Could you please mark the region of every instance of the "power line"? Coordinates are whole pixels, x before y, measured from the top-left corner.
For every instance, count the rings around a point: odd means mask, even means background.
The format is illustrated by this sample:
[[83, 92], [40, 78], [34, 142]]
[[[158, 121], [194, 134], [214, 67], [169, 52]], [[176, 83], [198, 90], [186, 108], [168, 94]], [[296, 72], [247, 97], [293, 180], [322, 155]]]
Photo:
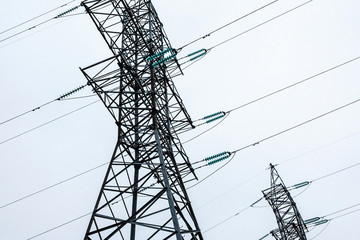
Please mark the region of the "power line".
[[63, 94], [59, 97], [53, 100], [43, 104], [39, 106], [25, 112], [6, 120], [2, 122], [0, 122], [0, 126], [6, 123], [21, 117], [25, 115], [40, 109], [41, 108], [50, 104], [56, 101], [64, 100], [65, 99], [71, 95], [81, 90], [87, 86], [87, 84], [85, 84], [64, 94]]
[[97, 100], [97, 101], [92, 102], [86, 105], [76, 109], [72, 111], [58, 117], [42, 124], [29, 130], [28, 130], [17, 135], [2, 141], [1, 143], [0, 141], [0, 145], [10, 141], [14, 139], [24, 135], [37, 129], [47, 125], [58, 120], [76, 112], [77, 112], [100, 101], [101, 100]]
[[71, 12], [79, 8], [81, 6], [79, 5], [78, 5], [62, 13], [61, 13], [54, 17], [46, 20], [30, 27], [26, 29], [13, 34], [7, 37], [0, 40], [0, 43], [15, 37], [28, 31], [30, 31], [36, 28], [37, 27], [42, 25], [55, 19], [63, 17], [67, 15]]
[[[359, 206], [360, 206], [360, 203], [357, 203], [357, 204], [350, 206], [334, 212], [324, 215], [322, 218], [324, 218], [340, 213], [353, 208]], [[341, 216], [336, 216], [338, 217], [331, 218], [334, 219], [338, 218]], [[351, 212], [354, 212], [359, 211], [360, 209], [356, 210]]]
[[27, 239], [28, 240], [30, 240], [38, 237], [55, 230], [71, 223], [81, 219], [92, 214], [92, 212], [85, 214], [81, 216], [71, 220], [67, 222], [52, 228], [46, 231], [40, 233]]
[[[232, 112], [256, 102], [280, 92], [295, 86], [301, 83], [303, 83], [321, 75], [336, 69], [359, 59], [360, 57], [357, 57], [347, 61], [325, 70], [312, 76], [290, 85], [273, 92], [242, 105], [239, 106], [227, 111], [227, 113]], [[29, 130], [25, 132], [2, 142], [0, 144], [2, 144], [16, 138], [21, 136], [27, 133], [35, 130], [50, 123], [55, 121], [72, 113], [80, 110], [96, 102], [93, 102], [78, 109], [72, 112], [66, 114], [58, 118], [52, 120], [35, 128]], [[211, 130], [217, 126], [229, 116], [227, 115], [221, 121], [209, 129], [182, 143], [185, 144], [197, 138], [203, 134]], [[0, 125], [15, 118], [19, 117], [26, 114], [31, 112], [35, 110], [30, 110], [30, 111], [24, 113], [18, 116], [1, 123]], [[43, 106], [45, 106], [50, 103], [59, 99], [59, 98], [54, 100], [40, 106], [34, 109], [36, 110]], [[344, 138], [345, 139], [359, 133], [356, 133], [351, 135]], [[291, 159], [278, 163], [281, 164], [291, 160]], [[190, 187], [191, 188], [200, 183], [196, 183], [196, 184]], [[215, 172], [210, 175], [205, 178], [207, 178], [214, 174]], [[322, 148], [330, 144], [325, 145], [319, 148]], [[344, 139], [339, 139], [335, 143], [339, 141]], [[201, 182], [205, 180], [204, 178]], [[59, 184], [58, 182], [55, 186]], [[197, 121], [201, 119], [195, 120]], [[78, 175], [82, 175], [82, 173]], [[27, 198], [27, 196], [23, 198]], [[14, 201], [17, 202], [18, 200]], [[1, 208], [5, 206], [0, 207]], [[85, 86], [87, 85], [82, 85]], [[94, 95], [89, 95], [92, 96]]]
[[[346, 104], [327, 112], [310, 119], [299, 124], [298, 124], [286, 129], [264, 138], [258, 141], [235, 150], [230, 152], [225, 152], [223, 153], [228, 153], [227, 157], [223, 157], [223, 154], [219, 154], [220, 158], [215, 155], [211, 158], [214, 162], [215, 163], [219, 162], [225, 159], [228, 157], [232, 156], [226, 163], [212, 172], [203, 179], [197, 183], [189, 187], [190, 188], [191, 188], [199, 184], [214, 174], [232, 161], [236, 153], [237, 153], [250, 147], [253, 147], [263, 142], [288, 132], [309, 123], [321, 118], [338, 111], [342, 109], [350, 106], [360, 101], [360, 98], [356, 100]], [[207, 159], [204, 159], [192, 164], [196, 164], [201, 163], [207, 161]], [[200, 168], [211, 165], [209, 162], [205, 164], [197, 168]]]
[[[0, 209], [5, 207], [22, 200], [31, 196], [39, 193], [61, 184], [78, 177], [84, 174], [99, 168], [109, 163], [105, 163], [101, 165], [77, 175], [67, 179], [63, 181], [46, 188], [22, 198], [5, 205], [0, 207]], [[237, 216], [246, 210], [252, 207], [258, 202], [263, 199], [263, 197], [231, 216], [227, 218], [208, 229], [203, 232], [205, 233], [219, 226], [233, 218]], [[73, 222], [91, 214], [92, 213], [88, 213], [77, 218], [71, 220], [67, 222], [50, 229], [28, 239], [32, 239], [42, 235], [49, 232], [57, 229]], [[360, 163], [358, 163], [346, 168], [344, 168], [335, 172], [322, 177], [320, 177], [311, 181], [312, 182], [325, 178], [340, 172], [343, 171], [347, 170], [358, 165], [360, 165]], [[360, 203], [348, 207], [326, 215], [320, 218], [325, 218], [332, 215], [343, 212], [350, 209], [360, 205]], [[338, 218], [342, 217], [355, 212], [360, 211], [360, 209], [357, 209], [345, 214], [329, 219], [329, 221]], [[244, 182], [243, 184], [250, 180], [254, 178], [255, 177], [253, 177]], [[257, 176], [263, 173], [262, 172], [259, 174], [257, 174]], [[201, 180], [204, 181], [205, 179]]]
[[[237, 216], [244, 212], [246, 210], [252, 207], [253, 204], [249, 205], [233, 215], [216, 224], [208, 229], [204, 231], [204, 234], [219, 226]], [[324, 219], [329, 216], [337, 214], [353, 208], [359, 206], [360, 206], [360, 203], [353, 205], [329, 214], [323, 216], [317, 219]], [[332, 218], [327, 220], [326, 222], [328, 222], [335, 219], [343, 217], [356, 212], [359, 211], [360, 211], [360, 209], [356, 209], [354, 210], [349, 212]], [[256, 201], [255, 203], [264, 198], [262, 196], [262, 198]], [[262, 239], [269, 235], [265, 235]], [[317, 226], [316, 223], [315, 221], [315, 226]]]
[[19, 24], [9, 28], [1, 32], [0, 33], [1, 34], [5, 33], [16, 28], [21, 26], [36, 19], [41, 17], [56, 10], [66, 6], [71, 3], [77, 0], [73, 0], [71, 1], [66, 3], [53, 9], [39, 15], [34, 17]]
[[211, 47], [207, 50], [211, 50], [232, 40], [244, 34], [253, 30], [274, 20], [291, 12], [299, 8], [304, 6], [309, 3], [313, 1], [314, 0], [310, 0], [287, 11], [282, 13], [281, 14], [274, 17], [253, 27], [232, 37]]
[[90, 169], [78, 174], [66, 179], [54, 184], [37, 191], [20, 198], [8, 203], [4, 205], [0, 206], [0, 209], [7, 207], [14, 204], [18, 202], [26, 199], [33, 196], [50, 189], [62, 184], [79, 177], [87, 173], [91, 172], [104, 166], [108, 164], [108, 162], [104, 163], [91, 169]]
[[338, 143], [352, 137], [360, 134], [360, 132], [359, 131], [341, 138], [334, 141], [318, 147], [316, 148], [301, 154], [283, 161], [276, 164], [274, 165], [281, 165], [297, 159], [314, 152], [318, 151], [322, 149]]
[[359, 99], [356, 99], [356, 100], [346, 104], [327, 112], [322, 114], [303, 122], [291, 127], [286, 129], [267, 137], [260, 140], [252, 144], [245, 146], [233, 151], [233, 152], [230, 153], [236, 153], [245, 149], [259, 144], [270, 139], [283, 134], [287, 132], [295, 129], [309, 123], [321, 118], [338, 111], [342, 109], [350, 106], [360, 101], [360, 97]]
[[[250, 101], [244, 104], [238, 106], [229, 110], [225, 111], [223, 111], [227, 114], [245, 107], [260, 101], [276, 94], [282, 92], [291, 88], [314, 79], [315, 78], [320, 76], [337, 69], [360, 59], [360, 56], [358, 56], [334, 66], [315, 74], [311, 76], [301, 80], [289, 85], [272, 92]], [[204, 118], [201, 118], [196, 120], [193, 122], [204, 120]]]
[[325, 70], [309, 77], [302, 80], [294, 83], [275, 91], [265, 95], [261, 97], [244, 104], [227, 111], [229, 113], [252, 104], [264, 99], [281, 92], [286, 90], [303, 83], [308, 81], [325, 74], [336, 69], [353, 62], [360, 59], [360, 56], [354, 58], [344, 62], [332, 67]]
[[196, 39], [188, 43], [177, 49], [177, 51], [181, 51], [184, 48], [200, 40], [204, 39], [208, 37], [212, 34], [221, 30], [233, 24], [238, 21], [247, 17], [269, 6], [273, 4], [279, 0], [275, 0], [267, 4], [240, 17], [218, 28], [208, 33], [203, 36]]
[[323, 176], [315, 179], [310, 182], [313, 182], [318, 181], [331, 176], [347, 170], [355, 167], [359, 165], [360, 165], [360, 161], [359, 163], [354, 164], [350, 166], [339, 170]]

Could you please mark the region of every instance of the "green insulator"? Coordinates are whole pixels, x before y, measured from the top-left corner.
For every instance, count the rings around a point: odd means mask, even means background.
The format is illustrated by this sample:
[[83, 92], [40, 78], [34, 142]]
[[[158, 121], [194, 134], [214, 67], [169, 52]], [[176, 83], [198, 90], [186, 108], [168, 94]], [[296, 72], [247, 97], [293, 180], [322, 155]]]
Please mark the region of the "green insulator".
[[309, 224], [317, 221], [321, 219], [320, 217], [313, 217], [315, 218], [308, 219], [304, 221], [305, 224]]
[[81, 86], [71, 91], [66, 93], [66, 94], [61, 95], [57, 100], [60, 100], [65, 98], [78, 91], [84, 88], [86, 85], [82, 85], [84, 86]]
[[298, 184], [295, 184], [294, 186], [296, 189], [306, 186], [310, 184], [310, 182], [306, 181]]
[[221, 111], [218, 112], [210, 115], [208, 115], [202, 118], [204, 119], [204, 120], [218, 115], [224, 113]]
[[59, 18], [64, 16], [77, 9], [79, 6], [76, 6], [62, 13], [57, 15], [55, 18]]
[[225, 155], [227, 156], [224, 156], [209, 162], [208, 163], [209, 166], [215, 164], [224, 160], [228, 158], [229, 158], [230, 155]]
[[224, 117], [226, 115], [221, 115], [219, 116], [218, 116], [212, 119], [207, 120], [206, 122], [207, 124], [217, 120]]
[[197, 59], [205, 55], [206, 53], [207, 55], [207, 52], [203, 52], [205, 53], [202, 53], [190, 59], [190, 61], [192, 61]]
[[223, 153], [216, 154], [208, 157], [203, 160], [208, 161], [216, 158], [224, 155], [228, 153], [226, 152], [221, 152]]
[[326, 219], [325, 219], [323, 220], [317, 222], [316, 221], [314, 225], [316, 226], [324, 224], [330, 221]]
[[206, 52], [206, 49], [201, 49], [199, 50], [194, 52], [187, 55], [189, 57], [197, 54], [201, 52]]

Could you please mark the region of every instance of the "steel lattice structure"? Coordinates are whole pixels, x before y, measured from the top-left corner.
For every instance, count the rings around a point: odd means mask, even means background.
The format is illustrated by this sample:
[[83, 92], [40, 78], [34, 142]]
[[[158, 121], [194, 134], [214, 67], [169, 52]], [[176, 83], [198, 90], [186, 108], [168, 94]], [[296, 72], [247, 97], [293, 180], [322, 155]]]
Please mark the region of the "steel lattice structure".
[[91, 66], [81, 69], [93, 91], [98, 95], [116, 122], [118, 129], [117, 142], [85, 236], [84, 240], [105, 239], [203, 239], [184, 184], [196, 178], [188, 158], [177, 135], [181, 131], [193, 128], [192, 122], [176, 89], [170, 76], [172, 72], [181, 70], [175, 58], [176, 52], [172, 48], [152, 3], [148, 0], [86, 0], [81, 2], [114, 55]]
[[271, 187], [267, 189], [262, 191], [265, 198], [268, 202], [273, 210], [278, 224], [278, 229], [271, 231], [273, 237], [278, 240], [307, 240], [305, 230], [307, 230], [306, 226], [298, 210], [294, 201], [285, 185], [274, 166], [275, 165], [270, 164], [271, 178]]

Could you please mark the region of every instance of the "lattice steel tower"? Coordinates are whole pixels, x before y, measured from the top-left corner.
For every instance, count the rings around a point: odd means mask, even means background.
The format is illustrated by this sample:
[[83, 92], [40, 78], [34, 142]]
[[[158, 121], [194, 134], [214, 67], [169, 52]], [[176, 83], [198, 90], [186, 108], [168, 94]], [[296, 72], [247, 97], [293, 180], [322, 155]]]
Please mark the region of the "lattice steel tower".
[[81, 2], [114, 55], [86, 68], [81, 69], [94, 91], [100, 98], [114, 119], [118, 127], [117, 142], [85, 236], [84, 240], [105, 239], [203, 239], [183, 182], [192, 181], [196, 177], [186, 154], [177, 135], [181, 131], [193, 128], [192, 122], [174, 85], [170, 75], [175, 71], [181, 71], [176, 59], [176, 52], [171, 46], [164, 32], [163, 27], [150, 0], [86, 0]]
[[267, 189], [262, 191], [266, 200], [267, 200], [274, 212], [278, 225], [278, 229], [271, 231], [273, 237], [278, 240], [306, 240], [305, 230], [307, 230], [306, 226], [298, 210], [294, 201], [285, 185], [274, 166], [275, 165], [270, 164], [271, 178], [271, 187]]

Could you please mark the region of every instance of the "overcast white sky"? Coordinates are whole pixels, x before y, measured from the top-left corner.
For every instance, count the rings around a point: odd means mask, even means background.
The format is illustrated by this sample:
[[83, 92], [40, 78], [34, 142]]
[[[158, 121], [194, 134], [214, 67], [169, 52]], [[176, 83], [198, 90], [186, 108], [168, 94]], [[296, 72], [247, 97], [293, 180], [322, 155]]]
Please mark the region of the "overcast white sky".
[[[293, 83], [311, 76], [341, 63], [360, 56], [360, 2], [356, 0], [315, 0], [305, 6], [213, 50], [200, 61], [185, 70], [185, 75], [174, 79], [176, 85], [191, 117], [196, 119], [221, 110], [226, 111]], [[269, 187], [269, 171], [264, 170], [269, 164], [287, 161], [276, 168], [288, 186], [317, 178], [359, 162], [360, 120], [360, 107], [359, 103], [238, 153], [230, 163], [210, 178], [188, 191], [200, 226], [203, 232], [248, 206], [262, 196], [261, 190]], [[52, 100], [86, 82], [79, 69], [112, 55], [87, 14], [50, 22], [24, 34], [0, 43], [1, 88], [0, 103], [0, 122]], [[109, 161], [115, 144], [116, 126], [104, 106], [98, 103], [22, 136], [0, 145], [1, 166], [0, 183], [0, 206], [32, 193]], [[231, 113], [227, 119], [211, 131], [183, 146], [193, 162], [223, 151], [231, 151], [252, 143], [357, 99], [360, 97], [360, 59], [303, 84]], [[107, 167], [103, 167], [34, 196], [0, 209], [0, 239], [24, 240], [92, 211]], [[235, 1], [153, 0], [172, 46], [176, 48], [267, 3], [262, 0]], [[294, 199], [304, 219], [328, 214], [360, 202], [359, 181], [359, 166], [314, 183], [303, 193]], [[258, 239], [277, 226], [271, 208], [250, 208], [204, 235], [205, 239]], [[0, 125], [0, 142], [85, 105], [98, 99], [94, 98], [57, 102], [13, 121]], [[279, 0], [276, 4], [243, 20], [220, 32], [183, 50], [183, 55], [202, 48], [208, 48], [304, 2], [299, 0]], [[0, 10], [0, 32], [67, 2], [65, 1], [4, 1]], [[316, 240], [355, 239], [358, 234], [359, 212], [344, 217], [335, 219]], [[82, 239], [90, 217], [86, 217], [34, 239]], [[212, 126], [207, 125], [181, 136], [183, 142]], [[198, 170], [197, 175], [201, 179], [216, 169], [220, 164]], [[81, 2], [77, 1], [38, 20], [45, 20]], [[0, 39], [39, 23], [35, 21], [16, 31], [0, 34]], [[314, 238], [323, 228], [324, 224], [308, 233], [308, 239]], [[76, 96], [91, 95], [91, 89], [86, 89]], [[267, 206], [265, 200], [258, 205]]]

